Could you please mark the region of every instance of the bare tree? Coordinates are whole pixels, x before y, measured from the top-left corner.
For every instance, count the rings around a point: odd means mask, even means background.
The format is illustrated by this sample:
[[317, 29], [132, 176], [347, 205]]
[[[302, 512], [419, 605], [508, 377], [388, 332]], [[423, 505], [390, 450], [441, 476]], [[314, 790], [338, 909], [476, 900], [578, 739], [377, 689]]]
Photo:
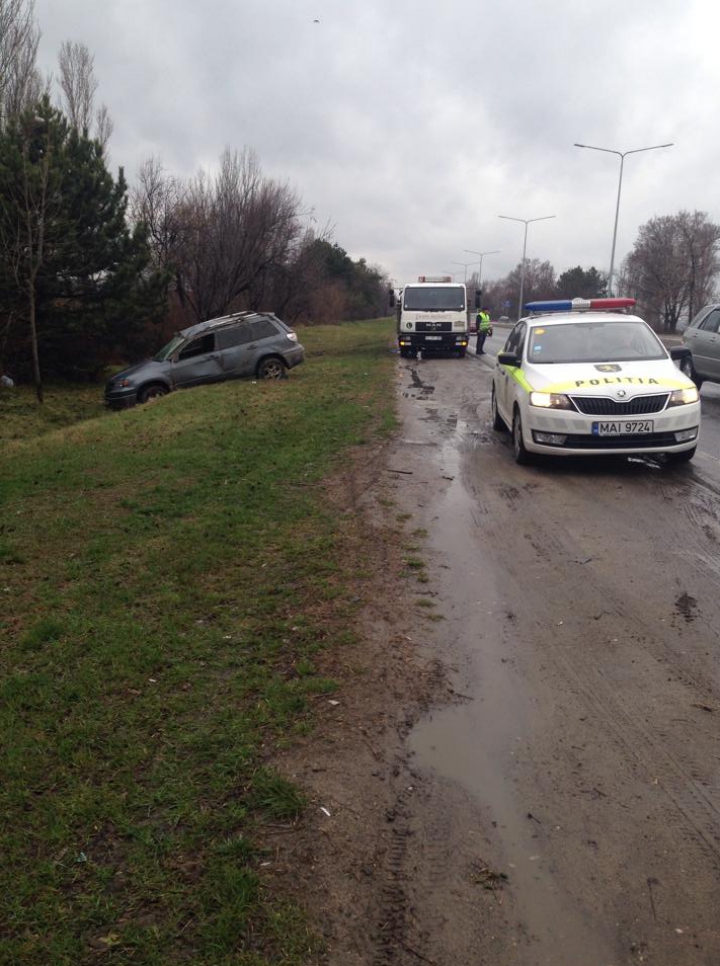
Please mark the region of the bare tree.
[[100, 144], [104, 154], [107, 154], [107, 146], [114, 129], [114, 124], [110, 117], [107, 106], [103, 103], [96, 111], [95, 130], [95, 135], [96, 139]]
[[58, 59], [60, 72], [59, 83], [64, 96], [63, 107], [72, 127], [80, 133], [89, 133], [92, 120], [94, 99], [98, 84], [94, 76], [94, 59], [86, 45], [78, 42], [64, 41], [61, 46]]
[[4, 127], [10, 117], [19, 115], [29, 104], [39, 100], [44, 86], [36, 65], [37, 50], [40, 37], [34, 14], [34, 0], [0, 0], [0, 127]]
[[160, 266], [165, 267], [170, 263], [173, 251], [177, 246], [179, 211], [183, 196], [183, 190], [178, 180], [166, 174], [161, 161], [156, 158], [150, 158], [142, 164], [138, 174], [138, 185], [132, 190], [130, 210], [134, 223], [142, 222], [146, 225], [155, 263]]
[[707, 214], [699, 211], [692, 212], [682, 211], [678, 216], [678, 226], [684, 242], [687, 265], [687, 282], [686, 289], [688, 318], [692, 318], [698, 309], [711, 300], [715, 280], [720, 269], [718, 258], [720, 239], [720, 226], [709, 221]]
[[286, 263], [301, 232], [299, 199], [288, 187], [263, 176], [257, 159], [251, 151], [232, 152], [228, 149], [222, 154], [219, 173], [213, 181], [202, 171], [187, 186], [178, 210], [184, 229], [178, 236], [178, 244], [172, 253], [176, 270], [179, 295], [199, 319], [206, 319], [231, 310], [241, 301], [255, 308], [263, 297], [265, 279], [280, 266]]
[[675, 331], [678, 321], [683, 317], [692, 317], [697, 308], [710, 299], [714, 281], [720, 270], [720, 226], [710, 222], [706, 213], [682, 211], [676, 215], [653, 218], [640, 228], [637, 241], [623, 264], [623, 279], [628, 290], [637, 300], [639, 309], [651, 323], [662, 326], [666, 331]]

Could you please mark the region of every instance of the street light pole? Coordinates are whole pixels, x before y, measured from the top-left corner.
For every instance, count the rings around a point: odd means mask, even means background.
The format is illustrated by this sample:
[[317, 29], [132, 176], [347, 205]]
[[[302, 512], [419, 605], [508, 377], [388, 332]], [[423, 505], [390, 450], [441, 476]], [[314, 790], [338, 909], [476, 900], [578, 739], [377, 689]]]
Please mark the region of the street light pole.
[[526, 250], [528, 226], [531, 223], [542, 220], [548, 220], [556, 217], [555, 215], [529, 219], [524, 219], [508, 216], [499, 215], [498, 217], [508, 220], [512, 220], [520, 222], [525, 225], [523, 251], [521, 266], [518, 316], [518, 320], [522, 317], [523, 297], [526, 262]]
[[477, 254], [480, 258], [479, 270], [478, 275], [478, 282], [477, 286], [480, 291], [481, 289], [481, 282], [482, 272], [483, 256], [489, 254], [500, 253], [500, 250], [489, 251], [483, 252], [479, 252], [472, 250], [463, 250], [467, 253]]
[[582, 144], [575, 142], [574, 146], [581, 148], [600, 151], [617, 155], [621, 158], [613, 234], [610, 265], [608, 280], [608, 297], [613, 294], [612, 284], [613, 280], [615, 254], [621, 192], [624, 161], [625, 157], [631, 154], [670, 147], [674, 144], [673, 142], [622, 152], [616, 150]]
[[467, 263], [455, 261], [453, 261], [452, 264], [460, 265], [464, 267], [464, 279], [465, 291], [466, 305], [467, 323], [469, 327], [470, 312], [470, 308], [467, 297], [467, 268], [471, 265], [476, 264], [476, 262], [471, 262]]
[[476, 264], [476, 262], [471, 262], [467, 263], [455, 261], [453, 261], [452, 264], [460, 265], [464, 267], [464, 279], [465, 285], [467, 282], [467, 268], [471, 265]]

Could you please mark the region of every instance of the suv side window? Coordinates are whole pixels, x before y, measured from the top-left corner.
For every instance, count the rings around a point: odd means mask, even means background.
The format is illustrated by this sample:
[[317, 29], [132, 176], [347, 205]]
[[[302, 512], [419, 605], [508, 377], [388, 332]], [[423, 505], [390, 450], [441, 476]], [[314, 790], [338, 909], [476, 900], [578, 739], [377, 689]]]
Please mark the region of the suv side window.
[[255, 321], [246, 323], [251, 333], [250, 339], [253, 341], [278, 335], [275, 325], [268, 319], [262, 318]]
[[247, 343], [253, 340], [251, 331], [246, 323], [243, 323], [218, 330], [217, 335], [219, 348], [226, 349]]
[[698, 328], [705, 332], [712, 333], [716, 333], [720, 325], [720, 309], [714, 309], [703, 321]]
[[688, 324], [687, 328], [700, 328], [702, 322], [711, 309], [712, 305], [706, 305], [695, 314]]
[[214, 333], [208, 333], [198, 338], [193, 340], [180, 350], [178, 359], [182, 360], [209, 353], [214, 351], [215, 347], [215, 337]]

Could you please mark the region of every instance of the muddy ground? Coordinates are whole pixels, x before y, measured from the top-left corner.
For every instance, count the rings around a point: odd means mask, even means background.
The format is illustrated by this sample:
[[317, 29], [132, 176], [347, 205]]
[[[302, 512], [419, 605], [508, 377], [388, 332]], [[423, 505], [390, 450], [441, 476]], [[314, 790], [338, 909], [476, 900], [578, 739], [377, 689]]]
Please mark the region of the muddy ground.
[[270, 831], [275, 854], [267, 872], [305, 900], [327, 939], [326, 965], [339, 966], [615, 966], [718, 966], [720, 960], [720, 659], [717, 632], [720, 614], [720, 487], [709, 458], [673, 470], [654, 460], [516, 466], [506, 440], [489, 427], [490, 364], [470, 358], [398, 362], [398, 394], [402, 427], [393, 442], [347, 475], [334, 495], [364, 522], [378, 572], [364, 612], [362, 644], [342, 653], [344, 688], [323, 706], [324, 724], [306, 746], [287, 753], [280, 765], [306, 789], [313, 803], [300, 829]]

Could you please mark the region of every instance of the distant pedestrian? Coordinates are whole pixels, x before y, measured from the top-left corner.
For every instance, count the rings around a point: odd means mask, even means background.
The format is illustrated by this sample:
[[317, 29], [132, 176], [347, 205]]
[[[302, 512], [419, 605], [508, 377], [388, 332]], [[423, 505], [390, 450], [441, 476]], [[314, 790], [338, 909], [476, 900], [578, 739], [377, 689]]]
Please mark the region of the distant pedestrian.
[[490, 316], [486, 308], [483, 307], [478, 311], [476, 319], [477, 334], [476, 351], [476, 355], [484, 354], [484, 346], [486, 338], [492, 334], [492, 330]]

